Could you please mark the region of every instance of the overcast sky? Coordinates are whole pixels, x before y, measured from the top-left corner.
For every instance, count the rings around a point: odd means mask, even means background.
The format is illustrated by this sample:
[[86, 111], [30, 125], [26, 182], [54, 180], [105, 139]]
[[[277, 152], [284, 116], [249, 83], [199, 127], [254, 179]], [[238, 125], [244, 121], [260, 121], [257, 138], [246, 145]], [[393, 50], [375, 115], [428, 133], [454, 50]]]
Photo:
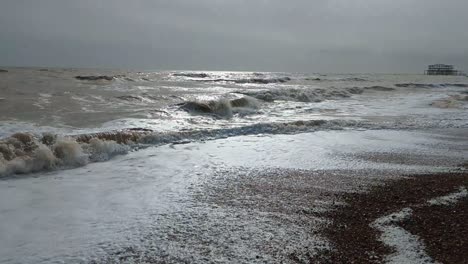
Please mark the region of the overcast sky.
[[0, 66], [36, 66], [93, 67], [173, 70], [177, 69], [324, 72], [422, 72], [428, 63], [449, 63], [468, 71], [468, 0], [184, 0], [0, 0]]

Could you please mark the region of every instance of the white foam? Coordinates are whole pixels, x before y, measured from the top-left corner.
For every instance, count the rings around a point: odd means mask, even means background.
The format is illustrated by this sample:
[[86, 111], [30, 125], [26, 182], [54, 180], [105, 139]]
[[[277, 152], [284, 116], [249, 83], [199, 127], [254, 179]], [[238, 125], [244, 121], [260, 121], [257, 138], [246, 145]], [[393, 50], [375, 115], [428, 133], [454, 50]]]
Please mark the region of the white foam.
[[[111, 140], [106, 141], [95, 138], [90, 139], [88, 143], [79, 143], [73, 138], [64, 138], [58, 139], [52, 146], [46, 146], [33, 137], [33, 141], [25, 145], [14, 138], [10, 138], [6, 143], [1, 145], [2, 149], [7, 156], [11, 157], [7, 159], [0, 151], [0, 177], [16, 174], [24, 174], [46, 170], [84, 166], [90, 162], [95, 162], [106, 161], [117, 155], [125, 154], [132, 148], [128, 145], [123, 145]], [[33, 151], [26, 151], [26, 149], [36, 146]]]
[[393, 263], [397, 264], [401, 263], [416, 264], [434, 263], [434, 261], [425, 251], [424, 245], [423, 245], [418, 236], [412, 234], [395, 224], [411, 217], [413, 210], [409, 208], [403, 208], [401, 211], [379, 218], [370, 225], [382, 232], [380, 240], [387, 245], [395, 249], [396, 253], [387, 256], [386, 261], [388, 263]]
[[43, 93], [39, 93], [38, 101], [32, 104], [35, 106], [41, 109], [45, 109], [47, 105], [49, 105], [51, 102], [52, 95], [50, 94]]
[[89, 156], [92, 161], [106, 161], [115, 156], [125, 154], [130, 150], [130, 146], [126, 145], [121, 145], [114, 141], [104, 141], [96, 138], [92, 138], [89, 142], [88, 148]]
[[457, 203], [459, 200], [468, 196], [468, 190], [464, 187], [460, 187], [458, 192], [455, 192], [445, 196], [435, 198], [428, 201], [429, 206], [430, 205], [442, 205], [446, 206]]
[[[380, 240], [387, 245], [395, 249], [396, 253], [389, 255], [386, 259], [388, 263], [412, 263], [416, 264], [433, 263], [437, 263], [425, 252], [425, 248], [419, 237], [410, 233], [396, 224], [411, 217], [413, 210], [410, 208], [405, 208], [400, 211], [389, 215], [387, 215], [379, 218], [372, 223], [371, 227], [375, 228], [382, 232]], [[446, 206], [457, 203], [461, 199], [468, 196], [468, 192], [466, 188], [462, 186], [459, 191], [443, 196], [428, 200], [426, 204], [418, 205], [416, 207], [426, 206], [441, 205]]]
[[55, 154], [59, 160], [60, 165], [69, 166], [80, 166], [84, 165], [88, 163], [88, 157], [83, 151], [82, 147], [79, 143], [72, 139], [60, 139], [53, 145], [53, 149]]
[[0, 176], [4, 176], [14, 174], [22, 174], [39, 171], [46, 169], [50, 169], [54, 168], [57, 160], [52, 151], [48, 147], [44, 145], [39, 143], [37, 149], [30, 155], [19, 156], [9, 161], [5, 160], [1, 154], [0, 157]]

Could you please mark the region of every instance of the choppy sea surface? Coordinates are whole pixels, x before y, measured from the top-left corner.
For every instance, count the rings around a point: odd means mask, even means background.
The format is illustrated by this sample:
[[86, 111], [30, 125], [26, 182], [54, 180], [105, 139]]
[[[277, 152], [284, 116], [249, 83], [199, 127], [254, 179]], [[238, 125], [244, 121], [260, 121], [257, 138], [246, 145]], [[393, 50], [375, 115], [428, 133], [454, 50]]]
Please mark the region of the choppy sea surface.
[[[456, 147], [468, 126], [468, 78], [463, 76], [392, 75], [374, 74], [320, 74], [249, 72], [176, 71], [168, 72], [142, 72], [88, 69], [7, 68], [0, 76], [0, 263], [149, 262], [153, 261], [180, 262], [216, 262], [249, 263], [278, 260], [280, 251], [287, 257], [291, 245], [323, 248], [329, 246], [323, 238], [312, 235], [295, 225], [281, 226], [267, 213], [218, 208], [219, 204], [201, 198], [219, 197], [219, 187], [231, 182], [224, 175], [240, 180], [252, 173], [264, 180], [263, 171], [357, 171], [361, 170], [398, 171], [432, 171], [439, 165], [461, 162], [468, 156], [466, 148]], [[418, 164], [392, 164], [359, 159], [359, 153], [391, 153], [406, 152], [434, 157], [431, 161]], [[317, 175], [319, 181], [314, 188], [345, 190], [351, 186], [360, 186], [360, 177], [341, 185]], [[330, 202], [316, 196], [318, 204]], [[270, 249], [264, 249], [265, 241], [269, 241]], [[324, 219], [315, 219], [318, 226]], [[457, 131], [449, 135], [443, 131]]]

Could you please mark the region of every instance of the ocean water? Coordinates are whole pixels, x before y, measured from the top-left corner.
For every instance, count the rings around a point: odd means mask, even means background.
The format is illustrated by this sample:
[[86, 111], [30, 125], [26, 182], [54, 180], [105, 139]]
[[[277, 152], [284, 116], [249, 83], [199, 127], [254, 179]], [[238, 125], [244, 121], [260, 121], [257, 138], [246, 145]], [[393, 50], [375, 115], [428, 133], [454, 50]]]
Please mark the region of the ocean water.
[[[95, 161], [107, 160], [113, 156], [147, 146], [246, 135], [277, 134], [291, 134], [311, 131], [345, 129], [427, 129], [467, 126], [467, 96], [468, 78], [461, 76], [384, 75], [375, 74], [361, 75], [340, 75], [281, 73], [226, 72], [128, 72], [95, 70], [14, 68], [0, 75], [0, 149], [3, 157], [0, 161], [0, 175], [8, 175], [82, 165]], [[24, 134], [12, 137], [16, 133]]]
[[[306, 248], [310, 251], [328, 247], [326, 239], [310, 232], [327, 221], [311, 217], [303, 227], [284, 214], [256, 209], [237, 208], [246, 200], [234, 197], [226, 204], [225, 198], [242, 187], [239, 182], [276, 182], [300, 189], [300, 171], [310, 172], [317, 180], [311, 189], [341, 192], [358, 188], [370, 178], [382, 178], [403, 173], [436, 171], [465, 162], [468, 150], [461, 142], [466, 142], [468, 123], [468, 78], [460, 76], [389, 75], [375, 74], [325, 74], [181, 71], [173, 72], [145, 72], [68, 69], [12, 68], [0, 75], [0, 263], [79, 263], [98, 262], [123, 263], [161, 261], [172, 263], [188, 262], [207, 263], [211, 262], [250, 263], [275, 260]], [[392, 153], [410, 153], [421, 159], [393, 162]], [[311, 194], [319, 210], [330, 202], [317, 192]], [[290, 172], [298, 179], [288, 182], [265, 175], [282, 175]], [[325, 177], [320, 171], [334, 172]], [[283, 225], [284, 221], [297, 224]]]

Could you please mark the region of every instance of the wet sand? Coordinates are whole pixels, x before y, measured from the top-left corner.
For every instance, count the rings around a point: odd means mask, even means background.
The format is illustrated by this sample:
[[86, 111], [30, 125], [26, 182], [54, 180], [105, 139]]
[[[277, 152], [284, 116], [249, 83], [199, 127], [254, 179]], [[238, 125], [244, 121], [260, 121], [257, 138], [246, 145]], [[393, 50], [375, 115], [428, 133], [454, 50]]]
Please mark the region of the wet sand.
[[465, 197], [453, 205], [421, 206], [430, 199], [452, 193], [462, 186], [468, 187], [468, 172], [460, 173], [444, 173], [425, 175], [414, 175], [402, 179], [389, 181], [383, 185], [372, 188], [369, 192], [355, 194], [351, 193], [343, 195], [342, 198], [346, 205], [324, 214], [327, 218], [331, 219], [331, 224], [324, 230], [324, 234], [331, 242], [333, 250], [321, 253], [320, 257], [311, 261], [319, 263], [384, 263], [387, 256], [396, 252], [393, 248], [387, 246], [380, 241], [380, 232], [372, 227], [372, 223], [378, 218], [398, 211], [408, 207], [414, 210], [412, 216], [400, 223], [394, 223], [420, 238], [421, 243], [426, 246], [427, 254], [434, 260], [444, 263], [468, 263], [468, 253], [466, 249], [468, 245], [468, 224], [466, 220], [468, 215], [468, 199]]

